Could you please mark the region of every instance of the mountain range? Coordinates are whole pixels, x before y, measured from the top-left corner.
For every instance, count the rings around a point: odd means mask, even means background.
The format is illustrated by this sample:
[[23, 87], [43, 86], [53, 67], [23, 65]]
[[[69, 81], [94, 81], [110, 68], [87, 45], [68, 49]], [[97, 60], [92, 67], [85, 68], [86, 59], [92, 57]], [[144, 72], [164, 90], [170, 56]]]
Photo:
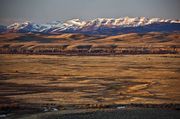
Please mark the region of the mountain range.
[[125, 17], [123, 18], [116, 18], [118, 19], [112, 18], [96, 18], [98, 19], [84, 21], [77, 19], [68, 20], [64, 22], [58, 21], [56, 21], [44, 24], [37, 24], [29, 21], [21, 23], [15, 23], [8, 26], [6, 26], [0, 25], [0, 33], [5, 33], [3, 32], [10, 33], [32, 33], [51, 34], [72, 33], [94, 34], [103, 35], [114, 35], [128, 33], [138, 33], [159, 32], [169, 32], [180, 31], [180, 20], [167, 19], [155, 18], [135, 17], [136, 18]]

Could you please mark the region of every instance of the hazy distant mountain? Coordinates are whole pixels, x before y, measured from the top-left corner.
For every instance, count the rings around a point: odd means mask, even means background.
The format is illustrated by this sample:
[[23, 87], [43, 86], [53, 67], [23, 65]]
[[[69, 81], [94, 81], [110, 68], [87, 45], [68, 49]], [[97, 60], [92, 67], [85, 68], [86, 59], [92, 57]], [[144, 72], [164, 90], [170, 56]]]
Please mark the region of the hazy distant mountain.
[[30, 32], [37, 33], [35, 32], [42, 33], [54, 34], [65, 33], [78, 33], [93, 34], [97, 34], [114, 35], [122, 33], [133, 33], [131, 32], [137, 33], [156, 32], [167, 32], [180, 31], [180, 20], [165, 19], [155, 18], [150, 18], [140, 17], [132, 18], [126, 17], [124, 18], [120, 18], [116, 19], [112, 18], [99, 18], [92, 20], [86, 21], [82, 21], [78, 19], [74, 19], [63, 22], [57, 21], [51, 23], [43, 24], [37, 24], [27, 21], [29, 22], [19, 23], [15, 23], [11, 25], [7, 26], [8, 32], [16, 32], [25, 33]]
[[0, 25], [0, 33], [5, 32], [7, 29], [7, 27], [3, 25]]

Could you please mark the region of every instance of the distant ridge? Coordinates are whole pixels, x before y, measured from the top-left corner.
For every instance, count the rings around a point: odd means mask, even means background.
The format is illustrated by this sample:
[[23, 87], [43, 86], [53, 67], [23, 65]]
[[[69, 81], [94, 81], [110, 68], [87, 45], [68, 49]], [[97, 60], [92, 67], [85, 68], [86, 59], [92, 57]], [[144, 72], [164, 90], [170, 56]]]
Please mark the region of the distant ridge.
[[26, 33], [30, 32], [35, 33], [52, 34], [69, 33], [76, 33], [93, 34], [114, 35], [125, 33], [136, 33], [157, 32], [169, 32], [180, 31], [180, 20], [167, 19], [155, 18], [135, 17], [136, 18], [125, 17], [123, 18], [116, 18], [118, 19], [112, 18], [96, 18], [98, 19], [84, 21], [77, 19], [68, 20], [64, 22], [57, 21], [45, 24], [36, 24], [29, 21], [22, 23], [15, 23], [8, 26], [1, 26], [0, 28], [0, 32], [11, 32]]

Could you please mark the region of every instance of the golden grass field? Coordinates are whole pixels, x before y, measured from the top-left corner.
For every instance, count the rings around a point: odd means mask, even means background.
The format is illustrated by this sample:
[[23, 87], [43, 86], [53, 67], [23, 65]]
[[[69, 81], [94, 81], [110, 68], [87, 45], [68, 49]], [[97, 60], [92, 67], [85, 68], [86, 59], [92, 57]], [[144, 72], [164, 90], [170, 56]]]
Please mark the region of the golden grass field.
[[133, 55], [111, 56], [68, 56], [46, 55], [6, 55], [0, 54], [0, 78], [1, 76], [0, 85], [0, 93], [1, 97], [0, 101], [0, 105], [15, 103], [19, 105], [33, 104], [36, 105], [52, 104], [64, 106], [69, 105], [75, 105], [98, 104], [106, 105], [125, 104], [135, 103], [140, 104], [151, 103], [149, 104], [180, 103], [180, 55], [167, 54], [165, 55]]
[[[121, 34], [114, 36], [93, 36], [81, 34], [66, 34], [50, 35], [26, 33], [28, 34], [10, 33], [0, 34], [0, 117], [5, 116], [9, 119], [18, 119], [22, 116], [27, 116], [27, 119], [59, 119], [59, 115], [63, 119], [70, 119], [74, 117], [73, 114], [79, 112], [76, 116], [79, 119], [91, 115], [92, 110], [96, 112], [93, 113], [93, 119], [103, 116], [103, 118], [114, 119], [124, 115], [124, 119], [130, 119], [127, 117], [136, 115], [137, 118], [143, 118], [147, 115], [160, 119], [166, 117], [179, 117], [178, 111], [180, 107], [180, 36], [179, 32], [170, 33], [166, 33], [150, 32], [152, 33], [140, 34], [133, 33], [127, 34]], [[84, 114], [81, 112], [87, 112], [90, 108], [90, 114]], [[107, 109], [108, 112], [101, 112], [101, 109]], [[42, 113], [41, 117], [38, 118], [37, 113]], [[116, 108], [123, 108], [126, 107], [124, 111]], [[159, 118], [159, 113], [163, 114]], [[67, 114], [64, 118], [62, 114]], [[110, 112], [111, 108], [115, 111]]]

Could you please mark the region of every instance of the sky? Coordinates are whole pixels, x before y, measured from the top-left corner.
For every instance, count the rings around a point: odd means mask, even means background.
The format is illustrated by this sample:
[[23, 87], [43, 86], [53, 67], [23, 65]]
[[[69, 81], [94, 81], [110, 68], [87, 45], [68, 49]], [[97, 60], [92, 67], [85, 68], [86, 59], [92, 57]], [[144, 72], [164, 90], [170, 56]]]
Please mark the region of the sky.
[[53, 21], [62, 21], [76, 18], [84, 20], [88, 20], [96, 18], [116, 18], [128, 16], [131, 17], [138, 17], [142, 16], [149, 17], [158, 17], [163, 18], [180, 19], [180, 0], [0, 0], [0, 24], [2, 24], [6, 25], [15, 22], [31, 21], [37, 23], [45, 23]]

